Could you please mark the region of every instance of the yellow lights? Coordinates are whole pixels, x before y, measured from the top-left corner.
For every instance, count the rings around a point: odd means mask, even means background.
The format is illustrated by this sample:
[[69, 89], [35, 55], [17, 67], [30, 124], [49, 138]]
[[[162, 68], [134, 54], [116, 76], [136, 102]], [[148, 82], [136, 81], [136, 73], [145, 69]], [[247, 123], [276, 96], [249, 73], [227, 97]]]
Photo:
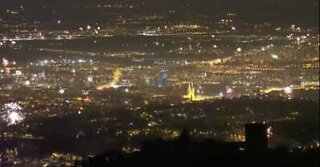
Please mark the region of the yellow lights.
[[110, 83], [97, 87], [98, 90], [103, 90], [108, 89], [112, 87], [114, 87], [114, 86], [120, 79], [121, 75], [121, 71], [117, 68], [114, 72], [113, 75], [113, 79]]
[[231, 141], [240, 142], [244, 142], [245, 140], [245, 136], [242, 134], [230, 134], [229, 138]]
[[200, 96], [197, 96], [195, 90], [194, 85], [191, 83], [189, 83], [188, 87], [187, 94], [182, 97], [185, 99], [187, 99], [191, 101], [201, 101], [206, 99]]
[[180, 136], [180, 132], [178, 131], [173, 131], [171, 135], [171, 138], [176, 138]]
[[272, 131], [272, 127], [268, 127], [270, 128], [267, 128], [267, 135], [269, 139], [272, 135], [274, 133]]
[[233, 58], [230, 56], [228, 57], [221, 58], [210, 60], [203, 63], [211, 65], [216, 65], [224, 63], [229, 61]]
[[262, 94], [268, 94], [272, 92], [279, 91], [283, 91], [285, 94], [290, 95], [292, 94], [294, 89], [301, 89], [301, 87], [297, 86], [296, 86], [290, 85], [292, 86], [282, 87], [273, 87], [262, 90], [261, 91]]
[[184, 24], [181, 24], [173, 26], [173, 28], [180, 29], [198, 29], [203, 27], [201, 26], [196, 24], [188, 25]]
[[141, 130], [137, 129], [133, 129], [135, 130], [130, 130], [128, 131], [128, 135], [132, 137], [133, 136], [137, 136], [141, 134]]

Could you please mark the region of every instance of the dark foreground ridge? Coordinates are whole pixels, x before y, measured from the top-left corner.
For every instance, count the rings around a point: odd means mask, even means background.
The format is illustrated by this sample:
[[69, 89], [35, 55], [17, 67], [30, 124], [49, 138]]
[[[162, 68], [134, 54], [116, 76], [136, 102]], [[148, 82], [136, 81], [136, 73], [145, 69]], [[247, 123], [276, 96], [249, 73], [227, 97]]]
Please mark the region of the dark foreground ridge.
[[115, 151], [96, 156], [88, 157], [85, 161], [78, 164], [79, 166], [92, 167], [133, 167], [150, 166], [163, 167], [168, 166], [191, 167], [191, 166], [198, 167], [215, 166], [224, 167], [245, 166], [268, 167], [276, 166], [287, 167], [319, 167], [320, 163], [319, 150], [310, 150], [306, 151], [298, 150], [293, 150], [289, 151], [285, 148], [272, 149], [268, 148], [267, 131], [267, 126], [264, 124], [246, 124], [246, 142], [223, 142], [210, 139], [199, 141], [190, 138], [187, 130], [183, 130], [180, 137], [174, 140], [166, 140], [158, 139], [154, 141], [150, 141], [142, 143], [141, 151], [127, 154]]

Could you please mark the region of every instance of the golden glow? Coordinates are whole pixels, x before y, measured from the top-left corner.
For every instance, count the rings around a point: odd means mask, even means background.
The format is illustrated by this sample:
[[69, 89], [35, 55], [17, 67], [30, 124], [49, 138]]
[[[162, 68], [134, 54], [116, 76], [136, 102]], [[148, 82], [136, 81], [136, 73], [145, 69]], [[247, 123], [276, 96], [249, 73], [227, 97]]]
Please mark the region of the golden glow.
[[110, 83], [97, 87], [98, 90], [103, 90], [108, 89], [115, 85], [120, 79], [121, 75], [121, 71], [117, 68], [114, 72], [113, 75], [113, 79]]
[[269, 127], [267, 130], [267, 135], [269, 139], [273, 134], [272, 131], [272, 127]]
[[201, 101], [206, 99], [200, 96], [197, 96], [195, 90], [194, 86], [192, 85], [194, 84], [189, 83], [188, 87], [187, 94], [182, 97], [185, 99], [187, 99], [191, 101]]
[[268, 94], [274, 91], [282, 91], [287, 94], [289, 95], [293, 93], [294, 90], [304, 90], [302, 89], [309, 90], [318, 90], [317, 83], [307, 82], [306, 82], [301, 85], [293, 85], [286, 87], [272, 87], [262, 90], [261, 91], [262, 94]]

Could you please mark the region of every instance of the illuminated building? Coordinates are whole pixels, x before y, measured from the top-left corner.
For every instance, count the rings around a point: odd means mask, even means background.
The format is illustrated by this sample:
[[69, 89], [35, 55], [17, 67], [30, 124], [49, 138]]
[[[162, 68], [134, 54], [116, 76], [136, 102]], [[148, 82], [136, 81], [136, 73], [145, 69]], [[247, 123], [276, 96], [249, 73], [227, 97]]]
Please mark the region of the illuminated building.
[[159, 87], [167, 87], [168, 85], [168, 71], [166, 70], [161, 70], [159, 80]]
[[114, 72], [113, 75], [113, 79], [110, 83], [97, 87], [98, 90], [101, 90], [108, 89], [114, 86], [120, 79], [121, 75], [121, 71], [117, 68]]
[[183, 98], [191, 101], [201, 101], [205, 99], [206, 98], [201, 97], [196, 95], [196, 91], [194, 87], [193, 83], [189, 83], [188, 85], [187, 94], [183, 96]]
[[165, 88], [169, 86], [168, 75], [168, 71], [166, 70], [161, 70], [159, 76], [151, 77], [149, 80], [149, 82], [150, 86], [154, 87]]

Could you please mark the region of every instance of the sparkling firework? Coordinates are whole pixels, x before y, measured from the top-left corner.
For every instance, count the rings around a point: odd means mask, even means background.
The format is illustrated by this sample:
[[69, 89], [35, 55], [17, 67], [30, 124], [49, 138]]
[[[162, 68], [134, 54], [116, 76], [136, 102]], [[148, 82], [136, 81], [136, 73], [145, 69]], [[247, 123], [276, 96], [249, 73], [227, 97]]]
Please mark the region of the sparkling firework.
[[25, 119], [25, 115], [22, 112], [23, 108], [18, 104], [16, 103], [6, 103], [2, 109], [1, 112], [1, 117], [3, 121], [7, 123], [7, 126], [15, 125], [21, 122]]
[[2, 58], [2, 65], [6, 67], [7, 66], [9, 65], [9, 61], [5, 58]]

